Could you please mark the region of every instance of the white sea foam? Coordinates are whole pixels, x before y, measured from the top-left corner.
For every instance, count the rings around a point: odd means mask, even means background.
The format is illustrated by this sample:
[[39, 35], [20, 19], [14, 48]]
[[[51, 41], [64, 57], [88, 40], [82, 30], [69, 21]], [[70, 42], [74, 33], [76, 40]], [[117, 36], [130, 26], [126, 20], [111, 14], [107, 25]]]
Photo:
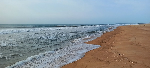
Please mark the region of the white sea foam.
[[44, 53], [40, 53], [39, 55], [32, 56], [28, 58], [25, 60], [18, 62], [15, 64], [11, 66], [5, 67], [8, 68], [29, 68], [27, 67], [34, 68], [59, 68], [64, 65], [70, 63], [79, 59], [83, 57], [86, 52], [94, 49], [100, 47], [100, 45], [96, 45], [86, 44], [82, 42], [82, 43], [78, 41], [79, 42], [74, 43], [73, 45], [64, 47], [64, 48], [57, 51], [49, 51]]

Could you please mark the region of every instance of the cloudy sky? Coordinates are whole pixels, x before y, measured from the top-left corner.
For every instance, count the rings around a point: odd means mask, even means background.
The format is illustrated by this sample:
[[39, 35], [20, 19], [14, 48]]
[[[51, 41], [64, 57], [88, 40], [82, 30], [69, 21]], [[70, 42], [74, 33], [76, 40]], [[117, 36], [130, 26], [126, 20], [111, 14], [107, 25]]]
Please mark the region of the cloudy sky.
[[0, 24], [92, 24], [119, 23], [142, 23], [149, 23], [150, 21], [150, 0], [0, 0]]

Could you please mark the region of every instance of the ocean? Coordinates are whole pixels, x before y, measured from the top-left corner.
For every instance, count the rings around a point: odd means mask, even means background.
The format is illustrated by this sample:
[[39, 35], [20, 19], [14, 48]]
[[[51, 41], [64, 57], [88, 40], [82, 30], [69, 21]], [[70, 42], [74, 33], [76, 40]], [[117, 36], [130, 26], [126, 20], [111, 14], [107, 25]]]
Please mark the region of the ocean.
[[68, 64], [74, 61], [76, 61], [83, 57], [86, 52], [97, 48], [101, 46], [99, 45], [85, 44], [84, 42], [90, 41], [100, 36], [104, 33], [111, 31], [117, 27], [119, 26], [126, 25], [132, 25], [130, 24], [0, 24], [0, 67], [3, 68], [49, 68], [59, 68], [64, 65]]

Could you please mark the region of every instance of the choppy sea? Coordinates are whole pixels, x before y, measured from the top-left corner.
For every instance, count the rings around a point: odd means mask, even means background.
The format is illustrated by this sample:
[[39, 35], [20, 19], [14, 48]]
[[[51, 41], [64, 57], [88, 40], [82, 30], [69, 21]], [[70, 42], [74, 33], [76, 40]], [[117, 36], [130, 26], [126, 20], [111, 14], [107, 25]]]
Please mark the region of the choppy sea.
[[97, 48], [101, 46], [99, 45], [85, 44], [84, 42], [90, 41], [102, 35], [103, 33], [111, 31], [114, 29], [119, 26], [128, 25], [133, 25], [131, 24], [0, 24], [0, 68], [46, 68], [59, 68], [64, 65], [65, 65], [74, 61], [76, 61], [83, 57], [86, 52]]

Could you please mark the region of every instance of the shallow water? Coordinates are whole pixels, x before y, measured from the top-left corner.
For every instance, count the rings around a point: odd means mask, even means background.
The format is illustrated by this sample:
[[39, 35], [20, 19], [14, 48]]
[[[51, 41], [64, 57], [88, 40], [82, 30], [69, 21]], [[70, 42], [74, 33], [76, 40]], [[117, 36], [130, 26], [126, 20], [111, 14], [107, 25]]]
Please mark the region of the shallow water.
[[[81, 58], [82, 56], [83, 58], [84, 53], [95, 48], [100, 47], [97, 45], [93, 46], [83, 43], [84, 41], [88, 41], [86, 40], [81, 40], [84, 39], [84, 38], [94, 36], [96, 39], [96, 37], [101, 35], [102, 33], [106, 31], [111, 31], [107, 28], [114, 28], [117, 26], [113, 25], [97, 25], [95, 26], [88, 26], [70, 27], [56, 27], [50, 28], [52, 27], [36, 28], [15, 28], [1, 29], [0, 32], [0, 67], [5, 67], [14, 64], [16, 64], [12, 66], [16, 66], [18, 68], [18, 66], [22, 67], [26, 67], [25, 63], [30, 63], [34, 64], [31, 66], [36, 66], [37, 67], [39, 66], [32, 62], [34, 58], [34, 61], [36, 60], [35, 57], [37, 57], [41, 56], [41, 57], [37, 59], [43, 60], [47, 59], [46, 58], [50, 60], [54, 60], [56, 62], [51, 63], [52, 67], [57, 66], [55, 67], [59, 67], [63, 65], [68, 63]], [[59, 59], [61, 57], [68, 57], [67, 61], [65, 58], [59, 61], [64, 61], [59, 63], [61, 64], [56, 64], [57, 61], [58, 63], [58, 60], [56, 60], [54, 59]], [[46, 64], [51, 62], [49, 61], [45, 61], [46, 66], [49, 66], [49, 65]], [[43, 63], [40, 63], [40, 65], [43, 64], [42, 66], [46, 67], [44, 65]], [[69, 59], [74, 58], [76, 59], [71, 60]], [[49, 55], [44, 57], [43, 55]], [[21, 62], [17, 63], [15, 63], [19, 61]], [[77, 53], [81, 53], [80, 55]], [[29, 66], [30, 66], [32, 65], [26, 65]], [[39, 62], [39, 61], [35, 61], [37, 62]], [[93, 39], [95, 38], [90, 38]], [[41, 53], [43, 54], [38, 54]], [[23, 60], [25, 61], [20, 61]], [[90, 40], [89, 38], [88, 40]], [[67, 63], [65, 63], [66, 61]], [[51, 53], [52, 52], [54, 53]], [[73, 57], [70, 57], [71, 56]], [[27, 58], [29, 59], [26, 59]], [[68, 61], [69, 60], [71, 61]]]

